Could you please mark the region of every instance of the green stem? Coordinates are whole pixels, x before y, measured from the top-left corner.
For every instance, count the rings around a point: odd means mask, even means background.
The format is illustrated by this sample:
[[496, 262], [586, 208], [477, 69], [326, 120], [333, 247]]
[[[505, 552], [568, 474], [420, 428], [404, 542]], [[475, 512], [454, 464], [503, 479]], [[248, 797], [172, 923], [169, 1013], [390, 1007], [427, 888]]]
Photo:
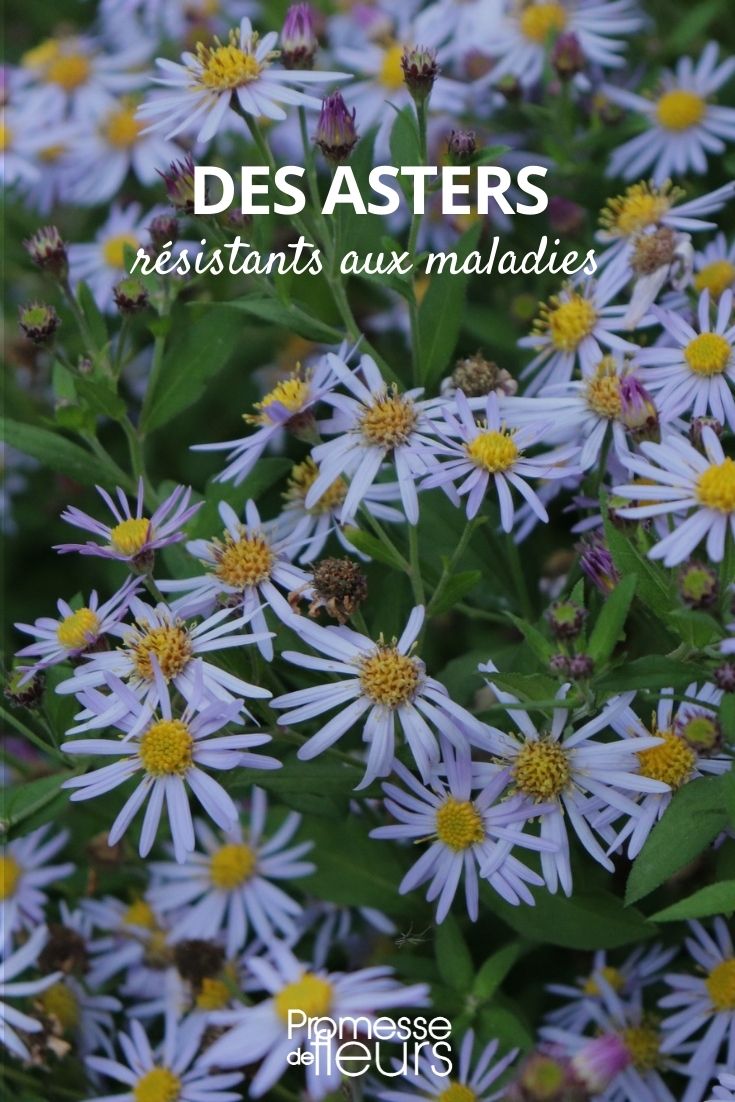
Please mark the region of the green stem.
[[484, 522], [484, 518], [476, 517], [466, 522], [463, 532], [451, 556], [444, 566], [442, 574], [431, 598], [427, 610], [427, 619], [431, 614], [433, 609], [438, 603], [454, 573], [456, 566], [460, 561], [478, 523]]
[[360, 511], [372, 528], [376, 536], [380, 541], [393, 556], [400, 560], [402, 569], [409, 575], [411, 571], [411, 564], [399, 550], [380, 523], [363, 505]]
[[69, 765], [69, 759], [64, 753], [58, 750], [51, 744], [45, 741], [30, 728], [11, 713], [4, 708], [0, 706], [0, 717], [26, 739], [39, 749], [60, 761], [65, 765]]
[[410, 579], [413, 593], [416, 604], [424, 606], [426, 602], [423, 580], [421, 574], [418, 539], [418, 526], [409, 523], [408, 527], [410, 566]]
[[512, 532], [504, 534], [504, 539], [506, 551], [506, 557], [517, 594], [522, 614], [526, 620], [532, 621], [534, 617], [533, 605], [522, 569], [518, 548]]

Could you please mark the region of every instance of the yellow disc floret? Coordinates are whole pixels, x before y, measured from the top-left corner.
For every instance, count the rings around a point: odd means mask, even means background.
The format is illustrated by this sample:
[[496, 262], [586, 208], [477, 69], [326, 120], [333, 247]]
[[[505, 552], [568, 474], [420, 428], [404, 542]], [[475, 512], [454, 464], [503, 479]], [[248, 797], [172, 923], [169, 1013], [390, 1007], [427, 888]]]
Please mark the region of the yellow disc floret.
[[400, 90], [404, 84], [404, 71], [401, 63], [405, 47], [399, 44], [395, 43], [385, 48], [379, 73], [379, 80], [383, 87], [393, 92]]
[[306, 971], [300, 979], [285, 986], [274, 998], [274, 1003], [277, 1014], [283, 1022], [288, 1023], [290, 1011], [302, 1011], [309, 1019], [326, 1015], [331, 1006], [333, 994], [332, 986], [326, 979]]
[[482, 842], [486, 835], [484, 824], [480, 813], [471, 801], [457, 799], [450, 796], [436, 810], [436, 836], [445, 846], [458, 853], [467, 849], [474, 844]]
[[[301, 503], [302, 507], [308, 492], [319, 474], [317, 465], [311, 457], [307, 457], [302, 463], [294, 465], [290, 473], [284, 497], [287, 501]], [[313, 515], [325, 515], [336, 511], [342, 504], [347, 494], [348, 484], [342, 477], [338, 477], [325, 491], [311, 507], [305, 511]]]
[[274, 423], [274, 419], [269, 412], [269, 408], [275, 404], [282, 406], [293, 414], [299, 413], [309, 396], [310, 388], [309, 379], [302, 376], [299, 368], [287, 378], [280, 381], [275, 386], [261, 401], [254, 404], [254, 408], [259, 412], [253, 415], [247, 414], [243, 418], [247, 423], [268, 424]]
[[202, 981], [200, 989], [196, 997], [196, 1009], [204, 1011], [211, 1011], [223, 1009], [228, 1005], [232, 996], [230, 989], [224, 981], [216, 978], [205, 977]]
[[395, 646], [379, 645], [373, 653], [362, 660], [360, 668], [360, 680], [363, 693], [376, 703], [389, 708], [397, 708], [411, 700], [420, 686], [422, 675], [422, 669], [420, 661], [412, 656], [400, 654]]
[[601, 416], [612, 420], [620, 418], [622, 411], [620, 388], [620, 379], [614, 361], [611, 357], [604, 357], [597, 367], [595, 373], [587, 380], [585, 388], [585, 395], [587, 403], [591, 410]]
[[155, 930], [157, 926], [157, 922], [153, 911], [149, 903], [143, 899], [138, 899], [128, 906], [124, 914], [122, 920], [125, 925], [137, 926], [151, 931]]
[[[196, 77], [197, 82], [208, 90], [216, 92], [231, 91], [256, 81], [268, 64], [271, 57], [259, 61], [251, 51], [242, 49], [239, 43], [239, 37], [236, 31], [231, 31], [228, 42], [223, 45], [218, 38], [214, 38], [215, 45], [209, 47], [200, 42], [196, 47], [196, 55], [201, 68]], [[254, 45], [257, 40], [255, 35], [250, 45]]]
[[0, 900], [5, 900], [11, 898], [15, 893], [22, 875], [22, 868], [10, 854], [4, 854], [0, 856]]
[[437, 1097], [437, 1102], [476, 1102], [477, 1096], [475, 1092], [467, 1085], [455, 1082], [448, 1085]]
[[132, 1089], [133, 1102], [176, 1102], [180, 1099], [182, 1083], [179, 1077], [168, 1068], [158, 1067], [147, 1071], [135, 1084]]
[[735, 512], [735, 462], [727, 456], [722, 463], [711, 466], [698, 477], [696, 488], [696, 495], [701, 504], [708, 508], [727, 514]]
[[716, 965], [708, 975], [705, 982], [712, 1003], [716, 1010], [722, 1012], [735, 1011], [735, 958], [729, 958]]
[[563, 792], [570, 782], [571, 772], [566, 751], [559, 743], [550, 740], [543, 739], [536, 741], [529, 741], [524, 744], [517, 755], [513, 772], [517, 789], [524, 794], [536, 800], [541, 801], [556, 798]]
[[367, 443], [387, 448], [393, 448], [407, 442], [417, 422], [417, 412], [411, 399], [401, 396], [394, 390], [377, 398], [373, 404], [365, 410], [360, 419], [360, 427], [363, 437]]
[[42, 1011], [46, 1016], [56, 1019], [63, 1033], [69, 1033], [79, 1024], [80, 1016], [79, 1004], [74, 993], [67, 984], [60, 982], [51, 986], [39, 995], [38, 1003]]
[[105, 240], [102, 245], [102, 254], [105, 264], [109, 267], [118, 269], [125, 267], [125, 248], [130, 247], [134, 252], [139, 248], [139, 240], [131, 233], [120, 233]]
[[228, 843], [218, 849], [212, 856], [210, 862], [210, 878], [214, 887], [227, 891], [231, 891], [243, 884], [252, 876], [256, 869], [257, 859], [256, 854], [250, 846], [242, 843]]
[[215, 573], [225, 584], [236, 589], [243, 589], [249, 586], [255, 586], [269, 578], [274, 564], [274, 554], [266, 538], [260, 534], [249, 536], [244, 534], [236, 541], [228, 532], [223, 543], [215, 544], [215, 554], [217, 561]]
[[102, 133], [107, 142], [115, 148], [125, 149], [134, 145], [140, 136], [143, 125], [136, 117], [136, 109], [134, 105], [126, 105], [111, 112], [105, 120], [102, 129]]
[[72, 613], [60, 622], [56, 632], [58, 641], [63, 647], [71, 651], [79, 650], [88, 646], [96, 640], [99, 634], [100, 626], [99, 620], [94, 611], [86, 606]]
[[520, 28], [523, 35], [528, 39], [537, 44], [544, 44], [550, 37], [563, 31], [567, 24], [567, 14], [563, 5], [559, 3], [549, 2], [547, 3], [530, 3], [522, 11], [520, 17]]
[[133, 663], [139, 676], [152, 682], [154, 675], [151, 655], [155, 655], [164, 678], [168, 681], [177, 676], [186, 667], [192, 656], [192, 645], [188, 630], [179, 622], [153, 626], [144, 623], [141, 631], [129, 644]]
[[684, 349], [684, 357], [689, 367], [695, 374], [707, 377], [724, 373], [729, 365], [732, 353], [732, 348], [729, 342], [725, 337], [717, 333], [707, 332], [698, 335], [689, 342]]
[[621, 1038], [630, 1055], [633, 1066], [640, 1072], [651, 1071], [656, 1069], [660, 1061], [660, 1035], [658, 1030], [650, 1024], [643, 1023], [637, 1026], [632, 1026], [622, 1031]]
[[[623, 989], [625, 981], [619, 970], [611, 966], [605, 966], [599, 970], [599, 974], [614, 991], [618, 992]], [[587, 978], [582, 987], [583, 992], [587, 995], [594, 996], [598, 996], [601, 994], [600, 987], [596, 977], [596, 973]]]
[[654, 730], [653, 733], [664, 741], [658, 745], [642, 751], [637, 754], [641, 774], [647, 778], [664, 782], [674, 789], [681, 787], [690, 777], [696, 766], [697, 758], [695, 753], [682, 738], [670, 730]]
[[639, 182], [628, 187], [623, 194], [609, 200], [600, 215], [600, 224], [607, 233], [617, 237], [628, 237], [660, 222], [678, 199], [685, 194], [681, 189], [673, 189], [671, 184], [667, 183], [660, 187], [656, 187], [646, 182]]
[[163, 719], [152, 724], [141, 737], [139, 747], [139, 757], [144, 768], [148, 774], [155, 777], [176, 776], [183, 776], [192, 765], [194, 740], [187, 725], [182, 720], [169, 720]]
[[701, 122], [706, 112], [707, 105], [705, 100], [697, 94], [689, 90], [683, 89], [673, 89], [663, 94], [659, 99], [656, 105], [656, 115], [659, 123], [663, 128], [677, 132], [687, 130]]
[[12, 146], [14, 138], [12, 132], [4, 121], [0, 123], [0, 151], [4, 152], [5, 151]]
[[719, 259], [706, 265], [694, 276], [693, 283], [697, 294], [708, 289], [713, 298], [718, 299], [723, 292], [735, 284], [735, 264], [725, 259]]
[[547, 333], [554, 348], [562, 352], [573, 352], [587, 336], [591, 334], [597, 322], [597, 313], [592, 303], [577, 292], [572, 292], [563, 299], [555, 296], [551, 298], [548, 304], [542, 304], [538, 319], [534, 325], [534, 333], [538, 334]]
[[137, 555], [144, 547], [149, 537], [150, 529], [150, 521], [146, 518], [129, 518], [121, 522], [112, 528], [110, 534], [110, 542], [112, 547], [121, 554], [132, 556]]
[[470, 460], [477, 466], [491, 473], [501, 472], [510, 469], [518, 459], [520, 452], [514, 441], [512, 432], [504, 429], [499, 431], [491, 430], [481, 432], [464, 446]]

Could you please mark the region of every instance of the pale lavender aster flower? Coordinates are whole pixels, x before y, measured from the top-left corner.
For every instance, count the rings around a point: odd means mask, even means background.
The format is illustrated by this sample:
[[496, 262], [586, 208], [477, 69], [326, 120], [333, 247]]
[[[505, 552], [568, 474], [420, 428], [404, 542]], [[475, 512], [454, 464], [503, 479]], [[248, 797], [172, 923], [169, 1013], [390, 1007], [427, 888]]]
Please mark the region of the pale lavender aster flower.
[[0, 894], [0, 955], [10, 949], [15, 935], [22, 930], [32, 930], [43, 921], [47, 897], [43, 889], [52, 883], [64, 879], [74, 871], [74, 864], [69, 862], [55, 865], [48, 864], [68, 842], [69, 834], [68, 830], [53, 831], [52, 824], [46, 824], [21, 837], [14, 839], [0, 849], [0, 867], [2, 890]]
[[735, 239], [728, 244], [725, 234], [720, 233], [707, 243], [701, 251], [695, 253], [693, 285], [697, 294], [708, 289], [715, 302], [728, 289], [735, 289]]
[[145, 899], [138, 897], [127, 903], [111, 896], [95, 899], [84, 899], [81, 904], [82, 911], [91, 928], [88, 940], [89, 962], [87, 980], [91, 989], [98, 989], [122, 972], [126, 976], [115, 984], [121, 994], [127, 994], [128, 977], [134, 977], [139, 988], [141, 978], [160, 984], [160, 960], [171, 953], [170, 932], [163, 919]]
[[724, 1070], [718, 1077], [718, 1086], [715, 1087], [710, 1102], [735, 1102], [735, 1074], [729, 1074]]
[[[421, 1052], [416, 1067], [411, 1066], [400, 1077], [399, 1082], [409, 1089], [391, 1089], [379, 1087], [375, 1096], [382, 1102], [448, 1102], [455, 1098], [460, 1102], [494, 1102], [504, 1097], [506, 1091], [493, 1089], [517, 1056], [518, 1049], [512, 1050], [500, 1059], [496, 1059], [499, 1045], [495, 1039], [483, 1047], [473, 1062], [473, 1051], [475, 1040], [474, 1030], [470, 1029], [464, 1035], [459, 1051], [459, 1057], [449, 1074], [441, 1075], [432, 1058]], [[394, 1069], [402, 1067], [399, 1061], [394, 1061]]]
[[26, 942], [13, 953], [0, 960], [0, 1043], [11, 1053], [22, 1060], [30, 1060], [30, 1054], [26, 1044], [19, 1036], [16, 1030], [31, 1034], [40, 1032], [43, 1028], [40, 1022], [6, 1002], [7, 998], [26, 998], [40, 994], [57, 982], [62, 973], [56, 972], [35, 980], [23, 980], [18, 978], [25, 970], [35, 964], [48, 936], [46, 925], [39, 925], [33, 931]]

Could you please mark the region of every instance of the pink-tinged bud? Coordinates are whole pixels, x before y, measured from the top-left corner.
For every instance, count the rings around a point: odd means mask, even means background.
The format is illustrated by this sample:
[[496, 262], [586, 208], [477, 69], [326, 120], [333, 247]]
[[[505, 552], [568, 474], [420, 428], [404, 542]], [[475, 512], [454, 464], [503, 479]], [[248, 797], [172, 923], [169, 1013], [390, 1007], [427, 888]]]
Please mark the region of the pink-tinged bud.
[[40, 303], [33, 303], [19, 308], [19, 324], [26, 336], [35, 344], [44, 344], [51, 340], [60, 324], [60, 320], [56, 311], [53, 306]]
[[554, 196], [549, 199], [547, 211], [550, 229], [556, 234], [575, 235], [581, 232], [585, 225], [586, 215], [584, 208], [575, 202], [561, 196]]
[[401, 65], [404, 76], [404, 81], [416, 104], [424, 104], [429, 97], [440, 71], [437, 61], [437, 55], [435, 50], [421, 46], [411, 47], [406, 47], [401, 58]]
[[452, 163], [458, 165], [467, 164], [475, 157], [477, 150], [476, 132], [472, 130], [452, 130], [448, 142], [448, 152]]
[[719, 666], [714, 672], [713, 679], [716, 686], [726, 693], [735, 693], [735, 663], [726, 661]]
[[631, 1054], [621, 1038], [614, 1034], [607, 1034], [591, 1040], [572, 1057], [571, 1064], [573, 1071], [582, 1084], [594, 1095], [606, 1090], [619, 1074], [631, 1064]]
[[172, 205], [178, 210], [188, 214], [194, 214], [194, 163], [191, 155], [187, 154], [186, 158], [171, 163], [165, 173], [159, 170], [159, 174], [163, 179], [168, 197]]
[[603, 542], [599, 539], [590, 539], [580, 544], [580, 568], [601, 593], [608, 594], [614, 589], [620, 579], [619, 574], [614, 564], [611, 554]]
[[700, 451], [704, 451], [702, 436], [704, 428], [710, 428], [718, 438], [722, 436], [724, 431], [724, 426], [719, 420], [713, 417], [703, 416], [693, 418], [690, 424], [688, 435], [693, 445]]
[[579, 74], [585, 68], [586, 60], [578, 38], [574, 33], [569, 32], [558, 35], [551, 52], [551, 63], [560, 79], [568, 80]]
[[178, 239], [179, 233], [179, 227], [178, 220], [172, 215], [166, 214], [162, 214], [157, 216], [149, 223], [148, 228], [152, 244], [156, 252], [162, 251], [165, 247], [169, 247]]
[[61, 282], [66, 281], [68, 274], [68, 257], [65, 243], [62, 239], [58, 229], [54, 226], [48, 226], [40, 229], [24, 242], [24, 246], [34, 264]]
[[310, 3], [298, 3], [291, 6], [287, 12], [280, 37], [281, 57], [284, 67], [291, 70], [312, 70], [314, 58], [318, 48], [318, 42], [315, 29], [315, 13]]
[[355, 124], [355, 108], [350, 113], [340, 92], [335, 92], [326, 98], [323, 102], [314, 139], [316, 144], [327, 159], [336, 164], [342, 163], [348, 159], [358, 139], [358, 134]]
[[620, 381], [621, 420], [635, 442], [649, 441], [660, 442], [660, 426], [657, 408], [650, 394], [634, 375], [627, 375]]

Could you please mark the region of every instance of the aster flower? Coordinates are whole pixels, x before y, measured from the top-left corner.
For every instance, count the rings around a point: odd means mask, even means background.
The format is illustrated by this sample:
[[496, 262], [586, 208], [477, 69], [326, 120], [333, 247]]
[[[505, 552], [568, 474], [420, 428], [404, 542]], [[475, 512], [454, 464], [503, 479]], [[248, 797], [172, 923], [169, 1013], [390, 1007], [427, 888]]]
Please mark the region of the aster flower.
[[725, 1071], [718, 1076], [718, 1085], [714, 1089], [711, 1102], [735, 1102], [735, 1074], [731, 1075]]
[[[373, 1020], [377, 1013], [399, 1007], [427, 1005], [429, 987], [422, 983], [404, 987], [393, 978], [393, 968], [377, 966], [346, 973], [332, 973], [311, 968], [297, 959], [285, 945], [275, 940], [269, 946], [269, 958], [249, 958], [249, 969], [267, 995], [266, 999], [254, 1005], [212, 1014], [209, 1020], [215, 1025], [232, 1027], [212, 1044], [205, 1054], [205, 1067], [237, 1067], [262, 1061], [249, 1086], [251, 1098], [261, 1097], [275, 1084], [287, 1069], [289, 1052], [313, 1049], [313, 1038], [308, 1038], [306, 1028], [289, 1022], [289, 1015], [302, 1012], [309, 1020], [327, 1015], [334, 1020], [344, 1016], [359, 1016]], [[308, 1097], [319, 1100], [340, 1086], [341, 1076], [335, 1065], [334, 1056], [340, 1038], [320, 1038], [321, 1070], [313, 1063], [306, 1067]]]
[[72, 505], [61, 514], [61, 518], [69, 524], [87, 531], [104, 540], [102, 544], [91, 541], [81, 544], [57, 544], [54, 549], [62, 553], [76, 551], [81, 554], [116, 559], [127, 563], [137, 571], [150, 568], [154, 551], [184, 539], [183, 527], [201, 507], [202, 501], [190, 506], [191, 489], [178, 485], [154, 511], [150, 519], [144, 516], [144, 481], [140, 478], [133, 508], [122, 488], [116, 488], [117, 502], [100, 486], [95, 487], [115, 519], [113, 525], [105, 524]]
[[126, 1062], [122, 1063], [108, 1058], [89, 1055], [86, 1062], [89, 1068], [123, 1086], [123, 1092], [110, 1095], [90, 1097], [88, 1102], [109, 1102], [112, 1097], [118, 1102], [168, 1102], [240, 1102], [242, 1090], [230, 1090], [242, 1082], [242, 1075], [238, 1072], [211, 1074], [204, 1068], [204, 1055], [199, 1052], [206, 1023], [199, 1016], [193, 1016], [178, 1024], [171, 1015], [166, 1020], [165, 1036], [159, 1050], [152, 1049], [145, 1032], [138, 1021], [131, 1021], [129, 1035], [121, 1034], [119, 1040]]
[[27, 1060], [31, 1057], [28, 1049], [15, 1030], [33, 1034], [41, 1031], [42, 1026], [40, 1022], [6, 1002], [7, 998], [25, 998], [38, 995], [56, 983], [61, 974], [57, 972], [36, 980], [22, 980], [18, 978], [25, 970], [35, 964], [48, 936], [46, 925], [39, 925], [33, 931], [26, 942], [20, 948], [0, 961], [0, 1039], [0, 1043], [11, 1053], [22, 1060]]
[[110, 1038], [114, 1030], [113, 1014], [122, 1009], [122, 1003], [115, 996], [90, 993], [81, 981], [72, 976], [65, 975], [37, 995], [34, 1001], [34, 1010], [53, 1034], [73, 1043], [76, 1051], [82, 1056], [101, 1051], [112, 1057], [114, 1049]]
[[626, 179], [634, 179], [650, 171], [653, 184], [661, 184], [672, 176], [683, 176], [690, 172], [702, 175], [707, 171], [707, 154], [723, 154], [727, 142], [735, 140], [735, 108], [712, 104], [711, 99], [735, 72], [735, 59], [729, 58], [718, 64], [718, 45], [711, 41], [705, 47], [697, 62], [687, 56], [678, 60], [675, 71], [666, 70], [662, 75], [660, 91], [652, 100], [616, 86], [604, 86], [603, 91], [612, 102], [640, 114], [648, 124], [644, 131], [615, 150], [611, 158], [609, 170], [611, 175], [621, 175]]
[[[445, 459], [421, 484], [422, 489], [441, 486], [453, 497], [467, 495], [466, 511], [468, 520], [476, 516], [492, 481], [499, 500], [501, 522], [504, 532], [512, 531], [515, 517], [510, 486], [514, 487], [542, 521], [548, 521], [547, 509], [525, 479], [558, 479], [568, 477], [572, 472], [567, 461], [579, 451], [575, 446], [567, 446], [539, 456], [529, 457], [524, 453], [538, 441], [549, 427], [549, 423], [536, 419], [516, 430], [507, 428], [501, 417], [498, 396], [492, 392], [485, 401], [485, 420], [478, 424], [463, 393], [459, 390], [455, 396], [456, 412], [445, 408], [445, 428], [440, 423], [436, 428], [441, 442], [434, 446], [436, 457]], [[508, 408], [512, 409], [513, 399], [508, 399]], [[457, 490], [455, 484], [462, 481]]]
[[629, 469], [650, 484], [634, 483], [614, 487], [614, 495], [644, 503], [639, 505], [622, 507], [618, 511], [623, 518], [638, 519], [688, 512], [687, 518], [655, 543], [649, 552], [649, 558], [662, 559], [665, 566], [675, 566], [686, 560], [697, 545], [706, 538], [707, 556], [718, 563], [723, 558], [728, 527], [735, 539], [735, 462], [725, 455], [719, 440], [711, 428], [707, 426], [702, 429], [703, 455], [687, 439], [672, 432], [668, 433], [661, 443], [642, 443], [643, 458], [631, 456], [628, 461]]
[[172, 607], [177, 614], [186, 616], [206, 614], [224, 602], [231, 608], [240, 608], [245, 622], [251, 623], [257, 634], [252, 638], [266, 661], [273, 659], [272, 634], [268, 630], [262, 606], [267, 605], [282, 620], [292, 615], [290, 607], [280, 590], [309, 589], [309, 576], [290, 561], [303, 545], [309, 523], [306, 519], [286, 536], [280, 536], [263, 524], [255, 502], [249, 499], [245, 506], [245, 524], [241, 522], [233, 508], [226, 502], [220, 502], [219, 513], [225, 527], [222, 539], [197, 540], [187, 543], [187, 551], [209, 569], [206, 573], [186, 579], [159, 582], [162, 592], [184, 594], [173, 602]]
[[454, 753], [446, 743], [442, 759], [446, 782], [435, 771], [426, 785], [422, 784], [399, 762], [394, 762], [393, 771], [407, 790], [390, 783], [383, 785], [386, 808], [398, 822], [371, 830], [371, 837], [432, 842], [403, 879], [398, 890], [402, 895], [428, 881], [427, 901], [437, 901], [436, 922], [445, 920], [464, 872], [467, 913], [473, 922], [478, 918], [479, 887], [478, 874], [510, 904], [535, 903], [527, 884], [540, 886], [544, 881], [511, 854], [515, 846], [544, 853], [556, 851], [557, 844], [523, 833], [523, 825], [540, 811], [518, 796], [502, 799], [509, 782], [509, 772], [500, 770], [486, 785], [480, 778], [467, 750]]
[[704, 290], [699, 298], [696, 330], [675, 311], [653, 307], [653, 313], [664, 328], [669, 343], [639, 350], [638, 360], [642, 367], [641, 379], [655, 396], [663, 411], [669, 416], [685, 413], [691, 417], [712, 416], [735, 431], [735, 402], [732, 391], [735, 380], [735, 322], [732, 315], [733, 291], [728, 289], [721, 294], [714, 324], [710, 322], [710, 291]]
[[[136, 898], [127, 904], [111, 895], [100, 899], [83, 899], [81, 906], [85, 918], [92, 928], [87, 944], [89, 956], [89, 970], [86, 978], [91, 989], [98, 990], [120, 973], [160, 983], [160, 968], [172, 959], [169, 928], [163, 919], [144, 898]], [[127, 989], [128, 985], [124, 980], [115, 985], [121, 994]]]
[[[476, 1061], [472, 1061], [475, 1042], [475, 1032], [470, 1028], [463, 1037], [456, 1068], [450, 1077], [438, 1075], [431, 1057], [420, 1054], [417, 1067], [401, 1074], [401, 1082], [407, 1089], [394, 1089], [380, 1088], [375, 1095], [382, 1102], [453, 1102], [495, 1102], [505, 1096], [503, 1090], [491, 1090], [516, 1058], [518, 1050], [512, 1050], [500, 1059], [495, 1060], [499, 1046], [497, 1040], [493, 1040], [482, 1048]], [[394, 1068], [402, 1067], [399, 1062], [394, 1061]]]
[[[320, 900], [310, 902], [304, 909], [300, 919], [299, 940], [308, 933], [314, 933], [311, 957], [314, 966], [319, 968], [324, 966], [333, 948], [338, 945], [351, 958], [362, 954], [367, 933], [384, 937], [395, 937], [398, 932], [396, 925], [387, 915], [373, 907], [351, 907]], [[355, 925], [358, 918], [363, 928], [356, 930]]]
[[0, 952], [9, 951], [15, 936], [22, 930], [32, 930], [42, 923], [47, 897], [43, 889], [52, 883], [64, 879], [74, 871], [75, 865], [69, 862], [55, 865], [47, 864], [67, 843], [69, 834], [66, 830], [54, 831], [50, 823], [4, 845], [0, 853]]
[[105, 223], [96, 231], [94, 242], [69, 245], [70, 280], [74, 287], [81, 281], [87, 282], [99, 308], [109, 313], [114, 311], [113, 287], [129, 274], [126, 265], [126, 250], [130, 249], [135, 255], [139, 248], [146, 248], [150, 241], [148, 225], [155, 211], [143, 214], [140, 204], [132, 203], [124, 207], [114, 204]]
[[[610, 727], [613, 719], [629, 705], [633, 693], [612, 698], [596, 716], [579, 727], [570, 729], [570, 712], [562, 706], [555, 709], [549, 729], [538, 730], [513, 694], [502, 691], [490, 676], [488, 684], [506, 709], [517, 731], [509, 734], [493, 730], [494, 763], [477, 767], [491, 778], [500, 770], [508, 769], [516, 792], [532, 804], [543, 801], [544, 809], [538, 812], [541, 837], [556, 843], [556, 853], [541, 852], [542, 870], [548, 890], [554, 893], [560, 884], [566, 895], [572, 894], [572, 876], [566, 818], [588, 854], [611, 872], [614, 867], [591, 829], [594, 824], [593, 812], [598, 802], [634, 816], [639, 812], [633, 800], [638, 794], [668, 792], [668, 784], [643, 775], [637, 754], [660, 745], [661, 739], [651, 735], [605, 742], [596, 741], [594, 736]], [[561, 687], [557, 695], [561, 705], [569, 688], [568, 684]], [[489, 662], [479, 669], [492, 675], [498, 670]]]
[[299, 759], [309, 760], [324, 752], [365, 716], [362, 738], [368, 744], [366, 772], [359, 788], [390, 772], [395, 755], [396, 723], [400, 727], [423, 778], [440, 758], [436, 730], [455, 744], [487, 745], [486, 728], [467, 711], [452, 701], [442, 684], [427, 675], [423, 661], [412, 652], [424, 622], [425, 610], [421, 606], [414, 608], [400, 637], [388, 642], [381, 636], [377, 642], [345, 626], [322, 627], [303, 617], [293, 616], [287, 625], [321, 656], [285, 651], [282, 657], [300, 667], [342, 676], [339, 680], [288, 693], [273, 700], [272, 707], [284, 711], [277, 722], [283, 726], [304, 722], [336, 708], [340, 711], [298, 750]]
[[260, 39], [248, 18], [243, 18], [238, 31], [233, 29], [224, 44], [216, 37], [212, 45], [197, 44], [196, 53], [184, 52], [181, 64], [162, 58], [156, 59], [162, 74], [154, 80], [172, 93], [151, 99], [141, 106], [138, 114], [153, 129], [165, 129], [167, 139], [184, 130], [194, 128], [197, 142], [207, 142], [217, 133], [235, 96], [240, 112], [253, 117], [282, 120], [287, 117], [282, 104], [319, 108], [321, 101], [303, 91], [301, 86], [314, 83], [323, 84], [346, 77], [344, 73], [278, 69], [273, 64], [279, 55], [275, 48], [279, 36], [272, 32]]
[[27, 668], [23, 681], [31, 679], [38, 671], [79, 656], [93, 649], [103, 641], [111, 626], [117, 623], [126, 613], [130, 598], [136, 594], [140, 583], [136, 578], [129, 578], [112, 597], [100, 605], [96, 591], [92, 591], [88, 604], [75, 609], [66, 601], [61, 598], [57, 603], [59, 618], [43, 617], [36, 620], [34, 624], [15, 623], [16, 628], [28, 635], [34, 636], [36, 641], [17, 652], [17, 658], [38, 658], [36, 662]]
[[707, 243], [701, 251], [695, 253], [693, 285], [698, 294], [708, 289], [713, 300], [717, 301], [726, 290], [735, 288], [735, 239], [728, 245], [725, 235], [719, 232], [713, 240]]
[[278, 768], [277, 759], [249, 753], [252, 748], [271, 741], [268, 734], [245, 734], [215, 735], [224, 727], [239, 720], [240, 702], [204, 702], [201, 669], [194, 676], [194, 695], [199, 711], [190, 704], [181, 714], [173, 711], [167, 686], [157, 662], [153, 659], [154, 676], [158, 684], [160, 712], [142, 731], [131, 734], [134, 725], [139, 726], [134, 716], [119, 726], [130, 728], [125, 739], [73, 739], [62, 744], [67, 753], [117, 758], [113, 763], [65, 781], [63, 787], [74, 790], [69, 799], [76, 801], [98, 798], [134, 777], [139, 781], [109, 830], [108, 845], [114, 845], [124, 835], [137, 812], [148, 801], [140, 836], [139, 853], [147, 857], [155, 840], [165, 799], [176, 860], [181, 864], [196, 844], [188, 798], [189, 789], [210, 818], [224, 830], [232, 828], [237, 818], [237, 808], [223, 787], [209, 775], [208, 769], [228, 770], [241, 766], [260, 768]]
[[722, 745], [722, 734], [717, 717], [717, 710], [723, 693], [713, 685], [691, 683], [683, 694], [690, 699], [675, 707], [672, 688], [664, 691], [649, 725], [644, 724], [629, 706], [610, 720], [610, 726], [624, 739], [634, 739], [656, 736], [661, 740], [658, 745], [638, 753], [639, 767], [643, 775], [663, 782], [669, 787], [669, 791], [643, 794], [638, 814], [628, 820], [616, 835], [610, 849], [615, 849], [628, 840], [627, 853], [631, 860], [639, 853], [652, 828], [668, 807], [674, 792], [698, 777], [725, 773], [733, 767], [733, 758]]
[[292, 811], [271, 839], [263, 837], [267, 813], [267, 797], [262, 789], [253, 786], [247, 831], [237, 822], [220, 838], [201, 820], [195, 821], [195, 833], [203, 852], [194, 851], [183, 865], [159, 862], [150, 866], [154, 881], [147, 897], [162, 914], [174, 910], [171, 940], [206, 938], [213, 939], [224, 933], [227, 958], [233, 957], [245, 944], [251, 929], [267, 945], [275, 935], [291, 939], [296, 933], [296, 923], [301, 913], [301, 906], [273, 882], [305, 876], [314, 871], [314, 864], [301, 859], [313, 846], [309, 841], [288, 847], [301, 822], [301, 816]]

